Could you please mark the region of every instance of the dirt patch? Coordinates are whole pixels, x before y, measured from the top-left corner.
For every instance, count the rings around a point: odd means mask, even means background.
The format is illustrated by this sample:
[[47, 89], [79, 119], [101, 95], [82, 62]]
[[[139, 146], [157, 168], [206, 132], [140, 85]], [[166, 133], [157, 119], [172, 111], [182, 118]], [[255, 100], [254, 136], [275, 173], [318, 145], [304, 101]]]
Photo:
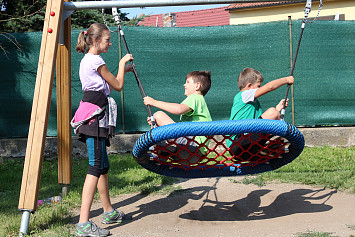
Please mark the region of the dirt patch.
[[[190, 236], [218, 237], [231, 236], [295, 236], [299, 233], [305, 233], [311, 231], [332, 233], [332, 236], [348, 236], [355, 235], [355, 195], [343, 193], [328, 189], [303, 185], [287, 184], [271, 184], [261, 187], [231, 182], [230, 177], [218, 178], [183, 179], [175, 186], [181, 186], [181, 189], [165, 195], [152, 195], [146, 196], [138, 194], [121, 195], [111, 199], [113, 206], [134, 217], [131, 221], [119, 224], [105, 225], [101, 224], [101, 218], [102, 210], [100, 202], [93, 204], [91, 215], [92, 220], [101, 227], [109, 229], [113, 236], [136, 237], [150, 236], [149, 237], [167, 236], [171, 237]], [[243, 178], [233, 177], [234, 181]], [[73, 221], [78, 222], [78, 215]]]

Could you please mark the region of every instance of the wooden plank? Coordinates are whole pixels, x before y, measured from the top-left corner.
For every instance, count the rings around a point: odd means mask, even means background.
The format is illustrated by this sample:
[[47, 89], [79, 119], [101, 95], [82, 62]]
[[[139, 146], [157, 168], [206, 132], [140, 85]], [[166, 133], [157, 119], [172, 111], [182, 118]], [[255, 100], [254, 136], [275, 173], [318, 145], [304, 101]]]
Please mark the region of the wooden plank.
[[71, 33], [71, 29], [70, 16], [64, 23], [63, 27], [64, 35], [64, 45], [58, 45], [57, 66], [56, 74], [57, 82], [57, 112], [58, 146], [58, 183], [63, 184], [70, 184], [72, 176], [72, 130], [70, 124], [71, 116]]
[[[26, 152], [21, 188], [18, 208], [22, 210], [36, 211], [37, 207], [37, 203], [42, 168], [44, 148], [48, 122], [48, 118], [53, 84], [55, 63], [61, 20], [63, 9], [63, 0], [48, 0], [45, 17], [37, 74], [31, 116]], [[54, 15], [50, 14], [54, 11]], [[49, 32], [51, 28], [52, 32]]]

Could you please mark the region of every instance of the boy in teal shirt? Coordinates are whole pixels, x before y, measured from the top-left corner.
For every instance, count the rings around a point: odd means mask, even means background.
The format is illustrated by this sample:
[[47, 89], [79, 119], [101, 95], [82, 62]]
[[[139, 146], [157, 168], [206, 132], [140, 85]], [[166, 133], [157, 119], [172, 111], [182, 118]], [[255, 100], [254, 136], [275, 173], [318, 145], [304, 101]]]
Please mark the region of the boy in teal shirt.
[[[272, 107], [267, 110], [263, 113], [258, 98], [272, 91], [277, 89], [282, 86], [288, 84], [293, 84], [294, 80], [293, 76], [284, 77], [279, 79], [274, 80], [269, 82], [263, 86], [260, 86], [264, 80], [262, 74], [258, 71], [252, 68], [246, 68], [239, 74], [238, 81], [238, 85], [240, 92], [234, 97], [233, 104], [231, 111], [230, 120], [253, 119], [265, 119], [280, 120], [280, 112], [283, 108], [283, 104], [286, 102], [283, 98], [276, 107]], [[230, 138], [233, 140], [240, 138], [235, 135]], [[229, 139], [227, 142], [228, 147], [230, 147], [232, 143]], [[287, 99], [285, 106], [286, 108], [288, 105], [288, 101]]]
[[[272, 91], [277, 89], [282, 86], [288, 84], [293, 84], [294, 80], [293, 76], [284, 77], [279, 79], [274, 80], [269, 82], [263, 86], [261, 86], [264, 79], [261, 73], [255, 69], [249, 68], [245, 68], [240, 74], [238, 78], [238, 85], [240, 92], [236, 95], [234, 99], [233, 104], [231, 111], [230, 120], [250, 119], [254, 119], [258, 118], [278, 120], [280, 119], [280, 111], [282, 110], [285, 99], [281, 100], [279, 104], [275, 107], [272, 107], [263, 113], [258, 98]], [[286, 108], [288, 104], [288, 101], [286, 101]]]
[[[204, 98], [211, 86], [211, 73], [208, 71], [191, 71], [186, 77], [186, 83], [184, 84], [185, 92], [186, 99], [182, 102], [180, 104], [176, 103], [172, 103], [161, 101], [156, 100], [148, 96], [144, 98], [144, 104], [152, 106], [163, 110], [171, 114], [180, 115], [180, 122], [191, 122], [212, 121], [207, 105]], [[166, 113], [162, 111], [157, 111], [153, 116], [158, 126], [161, 126], [173, 123], [176, 123]], [[207, 138], [204, 136], [198, 136], [194, 139], [197, 143], [189, 141], [189, 150], [193, 152], [197, 149], [198, 145], [206, 141]], [[189, 139], [183, 138], [179, 138], [177, 142], [178, 143], [183, 145], [187, 144]], [[147, 122], [151, 125], [150, 117]], [[206, 148], [199, 150], [205, 152]]]

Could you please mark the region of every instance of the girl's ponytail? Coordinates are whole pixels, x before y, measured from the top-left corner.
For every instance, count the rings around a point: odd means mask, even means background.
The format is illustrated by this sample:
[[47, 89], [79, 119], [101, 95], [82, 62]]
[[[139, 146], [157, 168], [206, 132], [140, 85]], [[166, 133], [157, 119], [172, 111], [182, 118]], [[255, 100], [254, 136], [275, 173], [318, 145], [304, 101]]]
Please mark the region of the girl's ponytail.
[[87, 47], [86, 38], [85, 40], [86, 36], [85, 31], [81, 31], [79, 34], [78, 38], [77, 45], [75, 48], [77, 52], [81, 53], [85, 53]]

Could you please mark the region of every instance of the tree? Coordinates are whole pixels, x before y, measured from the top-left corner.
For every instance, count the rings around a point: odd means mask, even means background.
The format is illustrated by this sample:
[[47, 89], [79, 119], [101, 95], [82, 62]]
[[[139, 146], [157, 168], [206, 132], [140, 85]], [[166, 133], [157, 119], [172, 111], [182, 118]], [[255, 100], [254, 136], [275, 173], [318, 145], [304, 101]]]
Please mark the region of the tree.
[[137, 16], [139, 17], [134, 17], [128, 21], [123, 21], [121, 25], [130, 26], [140, 26], [138, 25], [139, 23], [139, 22], [144, 20], [144, 18], [148, 15], [141, 14], [143, 15]]
[[[39, 31], [43, 31], [43, 26], [46, 7], [46, 0], [1, 0], [0, 28], [0, 32], [5, 33], [18, 33]], [[93, 9], [89, 10], [79, 10], [75, 12], [71, 15], [72, 27], [73, 29], [80, 28], [88, 28], [91, 23], [98, 22], [103, 22], [102, 14], [101, 13], [101, 9]], [[114, 26], [115, 24], [111, 16], [111, 9], [105, 9], [106, 19], [108, 26]], [[130, 20], [126, 17], [127, 13], [122, 13], [118, 10], [122, 23]]]
[[0, 17], [0, 32], [11, 33], [25, 32], [34, 31], [39, 31], [43, 29], [43, 25], [45, 12], [46, 2], [45, 0], [2, 0], [2, 7]]
[[[16, 46], [20, 51], [21, 45], [17, 44], [16, 38], [10, 35], [9, 33], [18, 33], [42, 31], [43, 29], [44, 19], [46, 8], [46, 0], [0, 0], [0, 36], [5, 38]], [[105, 9], [104, 15], [102, 14], [102, 9], [93, 9], [89, 10], [79, 10], [73, 13], [71, 16], [72, 29], [87, 29], [91, 23], [98, 22], [104, 22], [103, 15], [105, 16], [105, 23], [109, 26], [116, 26], [116, 25], [112, 17], [112, 13], [111, 9]], [[122, 25], [132, 25], [136, 26], [138, 21], [135, 17], [131, 20], [126, 17], [127, 13], [121, 13], [118, 9]], [[0, 42], [0, 49], [7, 57], [7, 51]]]

